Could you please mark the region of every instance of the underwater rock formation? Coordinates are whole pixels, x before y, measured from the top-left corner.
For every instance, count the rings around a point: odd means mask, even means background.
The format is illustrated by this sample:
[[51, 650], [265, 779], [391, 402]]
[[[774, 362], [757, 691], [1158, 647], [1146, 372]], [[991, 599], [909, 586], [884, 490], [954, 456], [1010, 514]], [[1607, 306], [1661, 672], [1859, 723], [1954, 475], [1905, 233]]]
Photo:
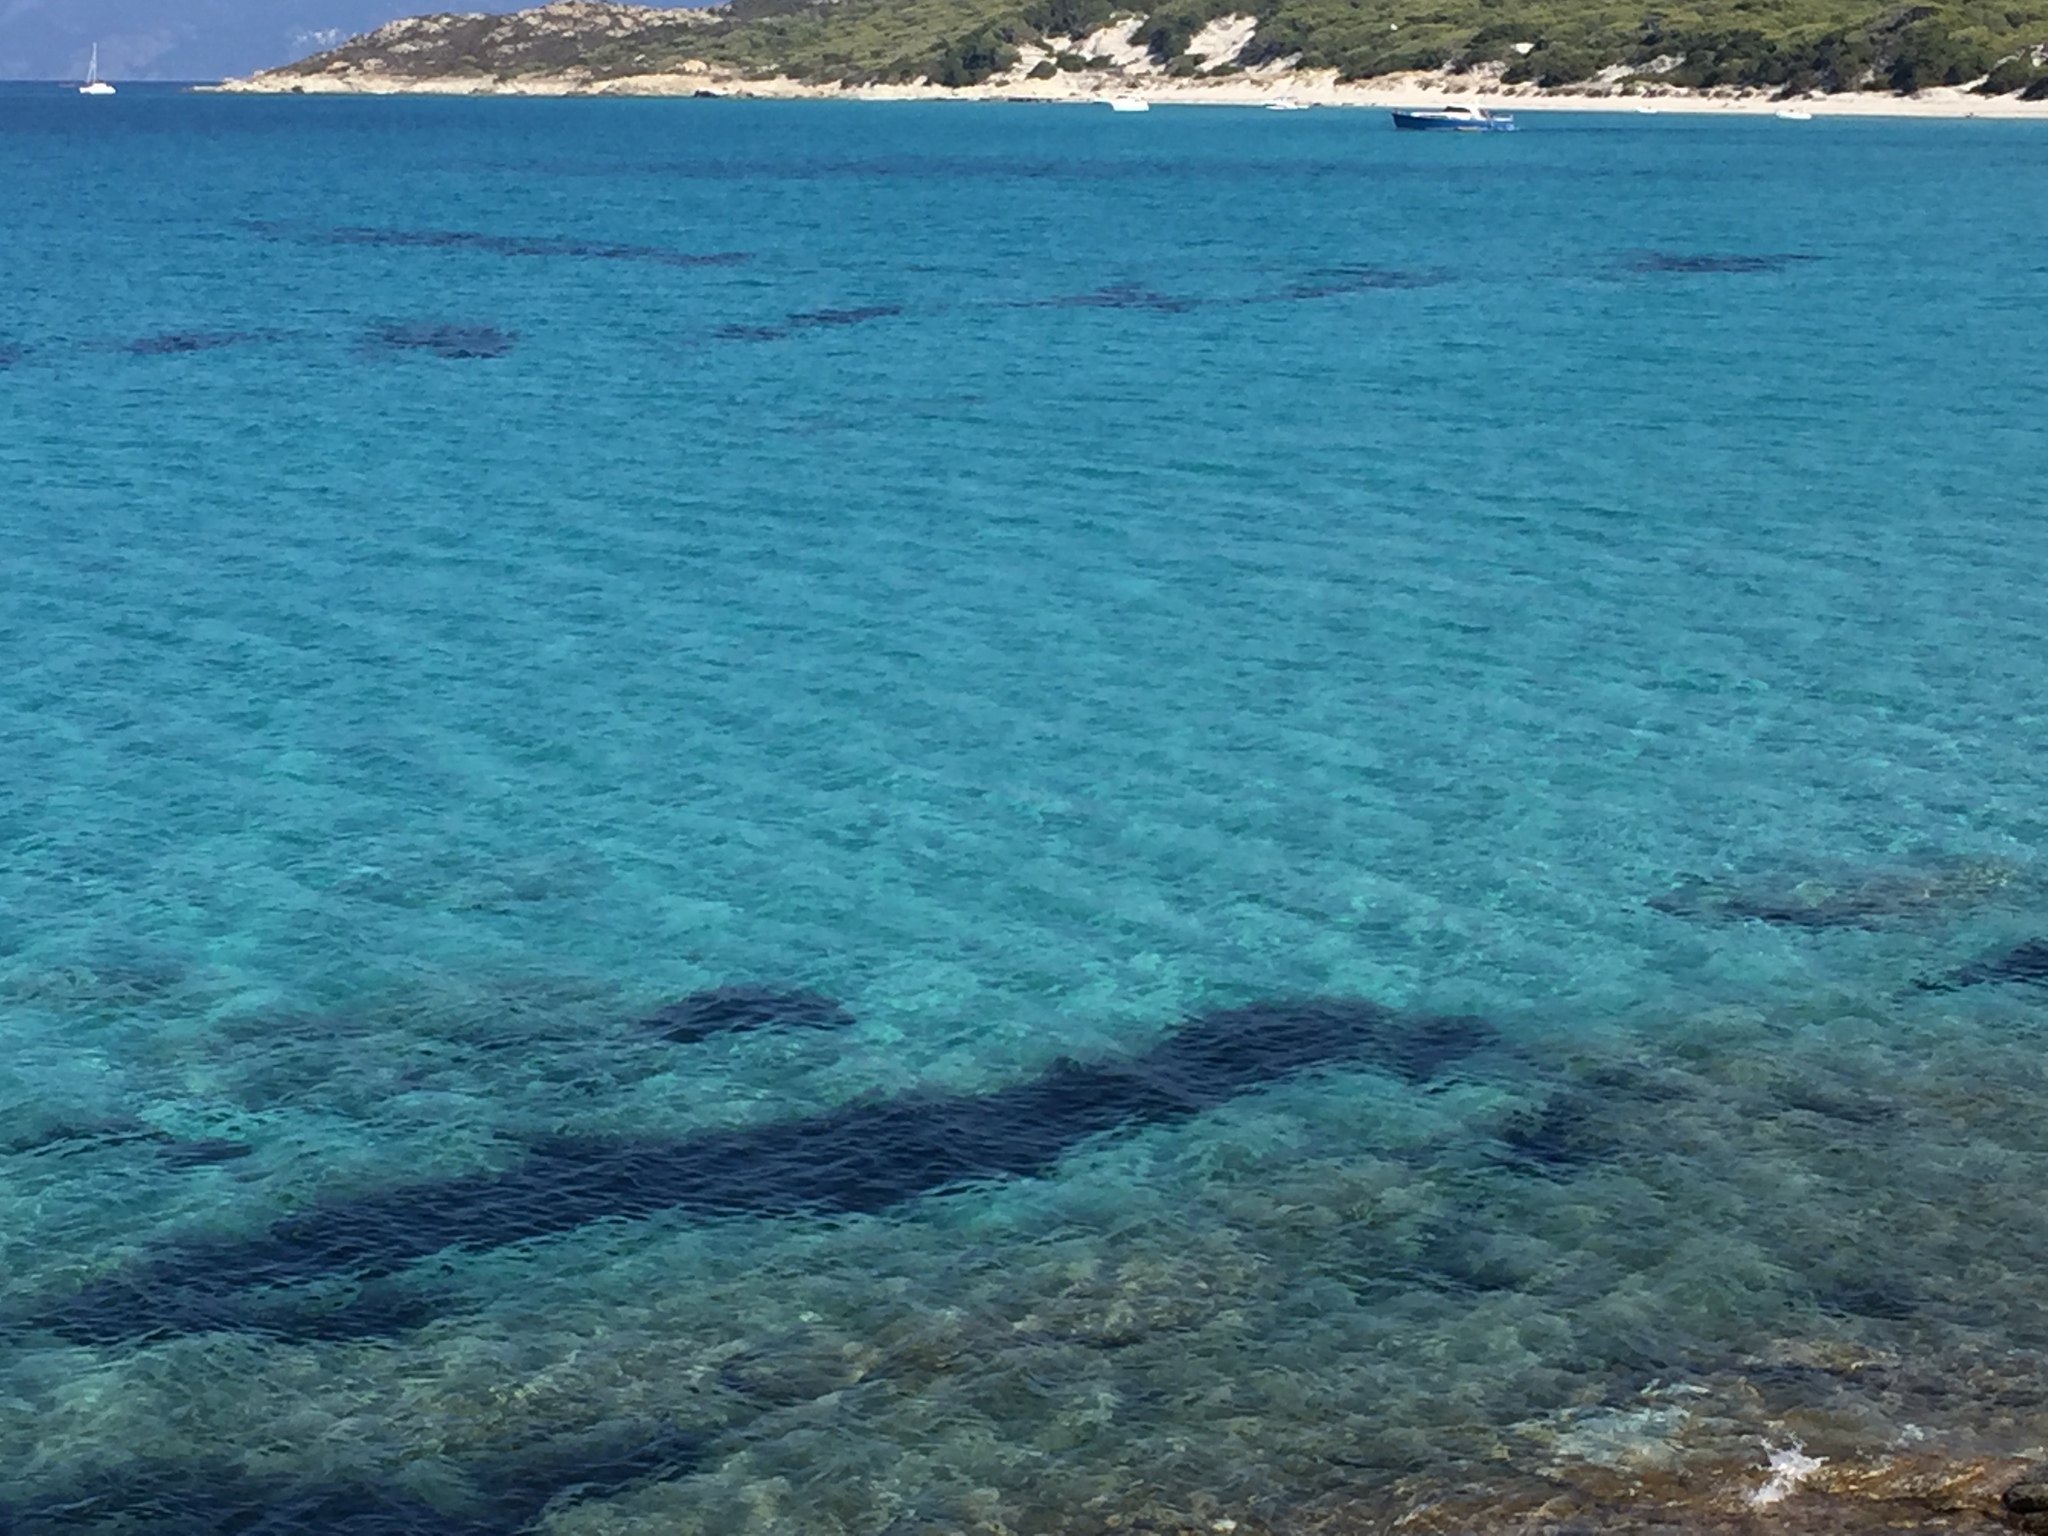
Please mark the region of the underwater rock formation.
[[486, 325], [445, 322], [385, 322], [373, 327], [364, 340], [364, 349], [374, 351], [424, 351], [444, 359], [479, 359], [500, 358], [510, 353], [518, 339], [517, 334]]
[[721, 1387], [757, 1405], [774, 1407], [815, 1400], [859, 1383], [878, 1364], [877, 1352], [855, 1340], [810, 1327], [753, 1344], [722, 1362], [716, 1376]]
[[855, 1023], [853, 1015], [834, 999], [813, 991], [780, 989], [740, 983], [696, 992], [655, 1011], [640, 1022], [643, 1028], [668, 1040], [685, 1043], [700, 1041], [717, 1034], [748, 1032], [772, 1028], [838, 1029]]
[[2009, 949], [1962, 967], [1945, 977], [1916, 983], [1919, 990], [1948, 991], [1979, 984], [2020, 983], [2048, 987], [2048, 940], [2035, 939], [2023, 942]]
[[1914, 1289], [1897, 1276], [1830, 1273], [1824, 1270], [1809, 1276], [1815, 1302], [1824, 1313], [1839, 1316], [1897, 1322], [1913, 1318], [1923, 1310], [1926, 1300]]
[[1261, 1002], [1202, 1015], [1138, 1056], [1090, 1063], [1061, 1059], [1039, 1077], [981, 1094], [922, 1092], [850, 1103], [814, 1116], [675, 1138], [565, 1138], [538, 1144], [526, 1159], [503, 1171], [420, 1181], [373, 1194], [318, 1202], [250, 1238], [190, 1238], [21, 1321], [79, 1342], [108, 1342], [145, 1335], [242, 1327], [291, 1336], [359, 1331], [385, 1305], [396, 1327], [413, 1325], [404, 1298], [310, 1306], [297, 1324], [293, 1288], [331, 1280], [377, 1280], [446, 1248], [485, 1249], [566, 1231], [600, 1220], [643, 1217], [678, 1208], [701, 1217], [861, 1215], [996, 1179], [1042, 1176], [1088, 1138], [1142, 1125], [1179, 1123], [1257, 1087], [1313, 1067], [1353, 1061], [1421, 1085], [1495, 1042], [1494, 1028], [1478, 1018], [1402, 1014], [1359, 998]]
[[1963, 860], [1924, 868], [1850, 871], [1835, 875], [1761, 881], [1752, 886], [1690, 877], [1646, 903], [1653, 909], [1673, 916], [1710, 921], [1756, 920], [1777, 925], [1816, 929], [1843, 927], [1876, 928], [1978, 906], [2012, 883], [2019, 872], [2012, 866], [1996, 860]]

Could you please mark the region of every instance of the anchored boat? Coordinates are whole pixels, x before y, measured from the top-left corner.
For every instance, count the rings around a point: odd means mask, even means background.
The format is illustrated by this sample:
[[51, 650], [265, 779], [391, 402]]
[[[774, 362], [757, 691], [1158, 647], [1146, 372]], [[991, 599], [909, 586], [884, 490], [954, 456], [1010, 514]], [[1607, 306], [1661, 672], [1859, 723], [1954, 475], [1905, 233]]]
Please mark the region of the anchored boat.
[[86, 82], [78, 88], [80, 94], [91, 96], [111, 96], [116, 94], [115, 87], [98, 76], [98, 61], [97, 45], [93, 44]]
[[1470, 132], [1492, 131], [1496, 132], [1515, 131], [1514, 114], [1487, 110], [1470, 105], [1454, 104], [1438, 108], [1392, 109], [1392, 115], [1395, 128], [1403, 130], [1440, 130]]

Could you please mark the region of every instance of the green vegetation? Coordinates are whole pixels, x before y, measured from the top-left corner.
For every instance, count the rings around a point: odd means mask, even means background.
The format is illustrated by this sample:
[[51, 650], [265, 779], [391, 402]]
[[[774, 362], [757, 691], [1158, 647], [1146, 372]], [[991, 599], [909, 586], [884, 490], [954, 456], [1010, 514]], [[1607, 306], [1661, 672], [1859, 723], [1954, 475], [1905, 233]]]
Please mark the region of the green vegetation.
[[[1655, 0], [1202, 0], [735, 0], [720, 12], [648, 26], [596, 28], [570, 38], [558, 24], [547, 35], [507, 42], [524, 18], [451, 18], [429, 48], [383, 59], [394, 72], [491, 73], [506, 78], [575, 65], [601, 77], [677, 70], [689, 59], [748, 74], [851, 84], [929, 81], [951, 88], [978, 84], [1019, 64], [1027, 47], [1044, 50], [1031, 72], [1037, 78], [1107, 62], [1082, 56], [1078, 41], [1114, 21], [1131, 24], [1153, 64], [1176, 76], [1211, 74], [1285, 59], [1355, 80], [1407, 69], [1498, 69], [1506, 81], [1561, 87], [1586, 80], [1802, 91], [1915, 91], [1932, 85], [1972, 85], [1986, 93], [2048, 98], [2048, 0], [1965, 0], [1903, 6], [1869, 0], [1680, 0], [1645, 11]], [[1256, 17], [1257, 33], [1236, 59], [1197, 59], [1188, 48], [1205, 23], [1236, 12]], [[360, 39], [294, 68], [312, 73], [333, 61], [358, 62], [381, 51]]]

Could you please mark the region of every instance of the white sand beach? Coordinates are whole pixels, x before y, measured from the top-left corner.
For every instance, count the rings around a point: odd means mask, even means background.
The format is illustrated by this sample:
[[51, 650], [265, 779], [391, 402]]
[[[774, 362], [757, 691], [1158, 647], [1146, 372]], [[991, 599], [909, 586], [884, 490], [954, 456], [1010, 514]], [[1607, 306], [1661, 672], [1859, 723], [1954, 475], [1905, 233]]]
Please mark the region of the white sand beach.
[[955, 88], [919, 84], [845, 87], [780, 77], [750, 78], [706, 66], [674, 73], [598, 78], [574, 70], [501, 80], [484, 77], [416, 78], [366, 68], [302, 76], [276, 71], [222, 82], [211, 89], [231, 93], [686, 97], [699, 96], [770, 99], [998, 101], [1095, 104], [1114, 96], [1138, 95], [1153, 106], [1263, 107], [1282, 101], [1322, 108], [1388, 108], [1461, 102], [1498, 110], [1780, 115], [1792, 110], [1822, 117], [1998, 118], [2048, 122], [2048, 102], [1978, 95], [1964, 88], [1938, 88], [1907, 96], [1877, 90], [1783, 97], [1771, 92], [1723, 88], [1701, 92], [1673, 86], [1543, 88], [1505, 85], [1476, 73], [1418, 72], [1340, 83], [1334, 71], [1267, 67], [1215, 79], [1177, 78], [1136, 72], [1079, 71], [1041, 80], [1028, 78], [1026, 65], [980, 85]]

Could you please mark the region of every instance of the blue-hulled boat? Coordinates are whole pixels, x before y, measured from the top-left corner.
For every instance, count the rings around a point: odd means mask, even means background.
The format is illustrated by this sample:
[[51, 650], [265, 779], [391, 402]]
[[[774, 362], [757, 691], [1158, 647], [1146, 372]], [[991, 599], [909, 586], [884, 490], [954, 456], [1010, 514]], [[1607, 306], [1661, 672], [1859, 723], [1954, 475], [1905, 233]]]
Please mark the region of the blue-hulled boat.
[[1512, 114], [1459, 104], [1435, 108], [1393, 109], [1391, 114], [1396, 128], [1403, 130], [1440, 130], [1470, 132], [1512, 132], [1517, 128]]

